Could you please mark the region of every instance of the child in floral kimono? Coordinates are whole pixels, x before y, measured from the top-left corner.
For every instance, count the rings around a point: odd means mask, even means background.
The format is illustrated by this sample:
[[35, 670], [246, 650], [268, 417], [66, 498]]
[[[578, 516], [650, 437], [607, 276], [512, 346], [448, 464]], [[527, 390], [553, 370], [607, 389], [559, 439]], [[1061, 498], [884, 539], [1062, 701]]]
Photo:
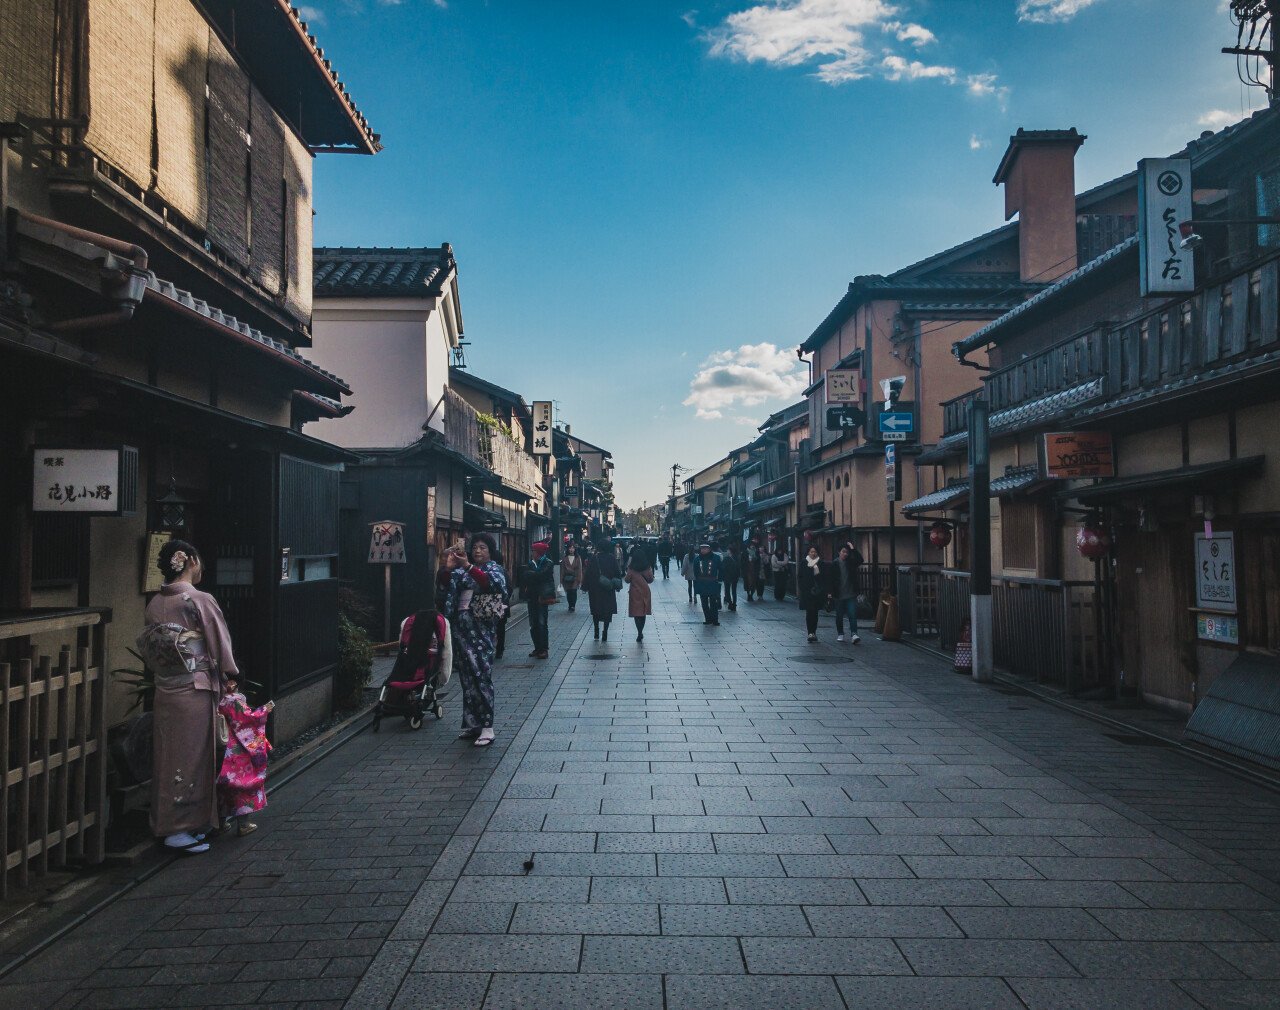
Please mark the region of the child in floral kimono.
[[249, 815], [267, 806], [265, 790], [268, 754], [272, 748], [266, 736], [266, 721], [274, 706], [273, 700], [257, 710], [249, 708], [245, 696], [238, 692], [235, 681], [227, 681], [227, 691], [219, 702], [218, 711], [227, 722], [228, 737], [217, 785], [220, 810], [223, 819], [237, 818], [239, 836], [246, 836], [258, 828], [248, 820]]

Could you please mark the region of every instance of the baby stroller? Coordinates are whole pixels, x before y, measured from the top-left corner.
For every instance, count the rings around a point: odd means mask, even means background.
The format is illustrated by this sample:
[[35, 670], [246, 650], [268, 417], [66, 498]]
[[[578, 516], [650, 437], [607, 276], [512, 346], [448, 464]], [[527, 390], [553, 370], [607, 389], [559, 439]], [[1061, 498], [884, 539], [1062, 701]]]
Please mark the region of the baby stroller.
[[436, 694], [449, 682], [452, 665], [452, 649], [449, 622], [440, 614], [436, 614], [436, 635], [425, 655], [413, 656], [413, 629], [416, 615], [409, 616], [401, 623], [398, 658], [381, 689], [374, 713], [373, 731], [378, 733], [383, 716], [402, 716], [413, 730], [421, 729], [425, 713], [429, 711], [438, 719], [443, 716], [443, 707]]

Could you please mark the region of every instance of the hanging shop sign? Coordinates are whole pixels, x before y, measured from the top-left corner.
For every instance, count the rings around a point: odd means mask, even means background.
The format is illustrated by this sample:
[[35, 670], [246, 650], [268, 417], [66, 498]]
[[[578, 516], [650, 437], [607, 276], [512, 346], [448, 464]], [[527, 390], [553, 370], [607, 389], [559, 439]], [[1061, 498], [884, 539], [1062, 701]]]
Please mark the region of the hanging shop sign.
[[1196, 589], [1197, 607], [1221, 612], [1236, 613], [1237, 607], [1236, 570], [1234, 556], [1234, 537], [1232, 532], [1215, 532], [1210, 536], [1200, 533], [1195, 533]]
[[1183, 248], [1180, 224], [1192, 220], [1192, 194], [1191, 161], [1187, 159], [1142, 159], [1138, 164], [1140, 296], [1191, 292], [1194, 288], [1194, 248]]
[[38, 447], [34, 449], [32, 475], [32, 508], [33, 512], [105, 516], [131, 516], [137, 514], [138, 450], [130, 445], [95, 449]]
[[368, 558], [368, 563], [401, 564], [406, 563], [406, 556], [403, 529], [403, 523], [392, 521], [379, 521], [371, 525], [371, 540]]
[[896, 502], [901, 500], [901, 464], [896, 445], [892, 443], [887, 443], [884, 448], [884, 460], [887, 501]]
[[1107, 478], [1115, 476], [1113, 440], [1109, 431], [1080, 431], [1076, 432], [1051, 432], [1043, 435], [1040, 448], [1042, 469], [1047, 479]]
[[551, 455], [553, 448], [553, 401], [534, 401], [532, 405], [533, 428], [532, 451], [534, 455]]
[[825, 373], [826, 385], [826, 403], [831, 404], [858, 404], [862, 401], [861, 382], [861, 372], [857, 369], [830, 369]]

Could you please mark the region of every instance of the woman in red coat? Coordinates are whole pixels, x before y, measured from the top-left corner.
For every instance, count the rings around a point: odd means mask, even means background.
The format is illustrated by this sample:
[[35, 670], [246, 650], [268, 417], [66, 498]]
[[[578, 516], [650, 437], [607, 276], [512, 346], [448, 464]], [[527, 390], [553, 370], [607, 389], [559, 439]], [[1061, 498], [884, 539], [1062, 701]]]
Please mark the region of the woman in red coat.
[[643, 642], [646, 618], [652, 614], [652, 596], [650, 585], [654, 580], [654, 571], [647, 550], [638, 544], [632, 551], [624, 579], [629, 586], [629, 596], [628, 613], [634, 620], [637, 631], [637, 642]]

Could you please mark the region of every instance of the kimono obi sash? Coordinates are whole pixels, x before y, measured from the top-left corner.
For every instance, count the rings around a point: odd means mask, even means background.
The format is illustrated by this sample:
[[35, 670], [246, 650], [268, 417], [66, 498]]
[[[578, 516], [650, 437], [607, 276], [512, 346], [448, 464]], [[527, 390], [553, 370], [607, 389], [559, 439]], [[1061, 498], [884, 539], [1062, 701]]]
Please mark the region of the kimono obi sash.
[[208, 653], [203, 632], [189, 630], [178, 623], [159, 623], [148, 625], [135, 641], [145, 665], [154, 673], [157, 690], [171, 690], [187, 687], [207, 691], [215, 690], [212, 661]]

